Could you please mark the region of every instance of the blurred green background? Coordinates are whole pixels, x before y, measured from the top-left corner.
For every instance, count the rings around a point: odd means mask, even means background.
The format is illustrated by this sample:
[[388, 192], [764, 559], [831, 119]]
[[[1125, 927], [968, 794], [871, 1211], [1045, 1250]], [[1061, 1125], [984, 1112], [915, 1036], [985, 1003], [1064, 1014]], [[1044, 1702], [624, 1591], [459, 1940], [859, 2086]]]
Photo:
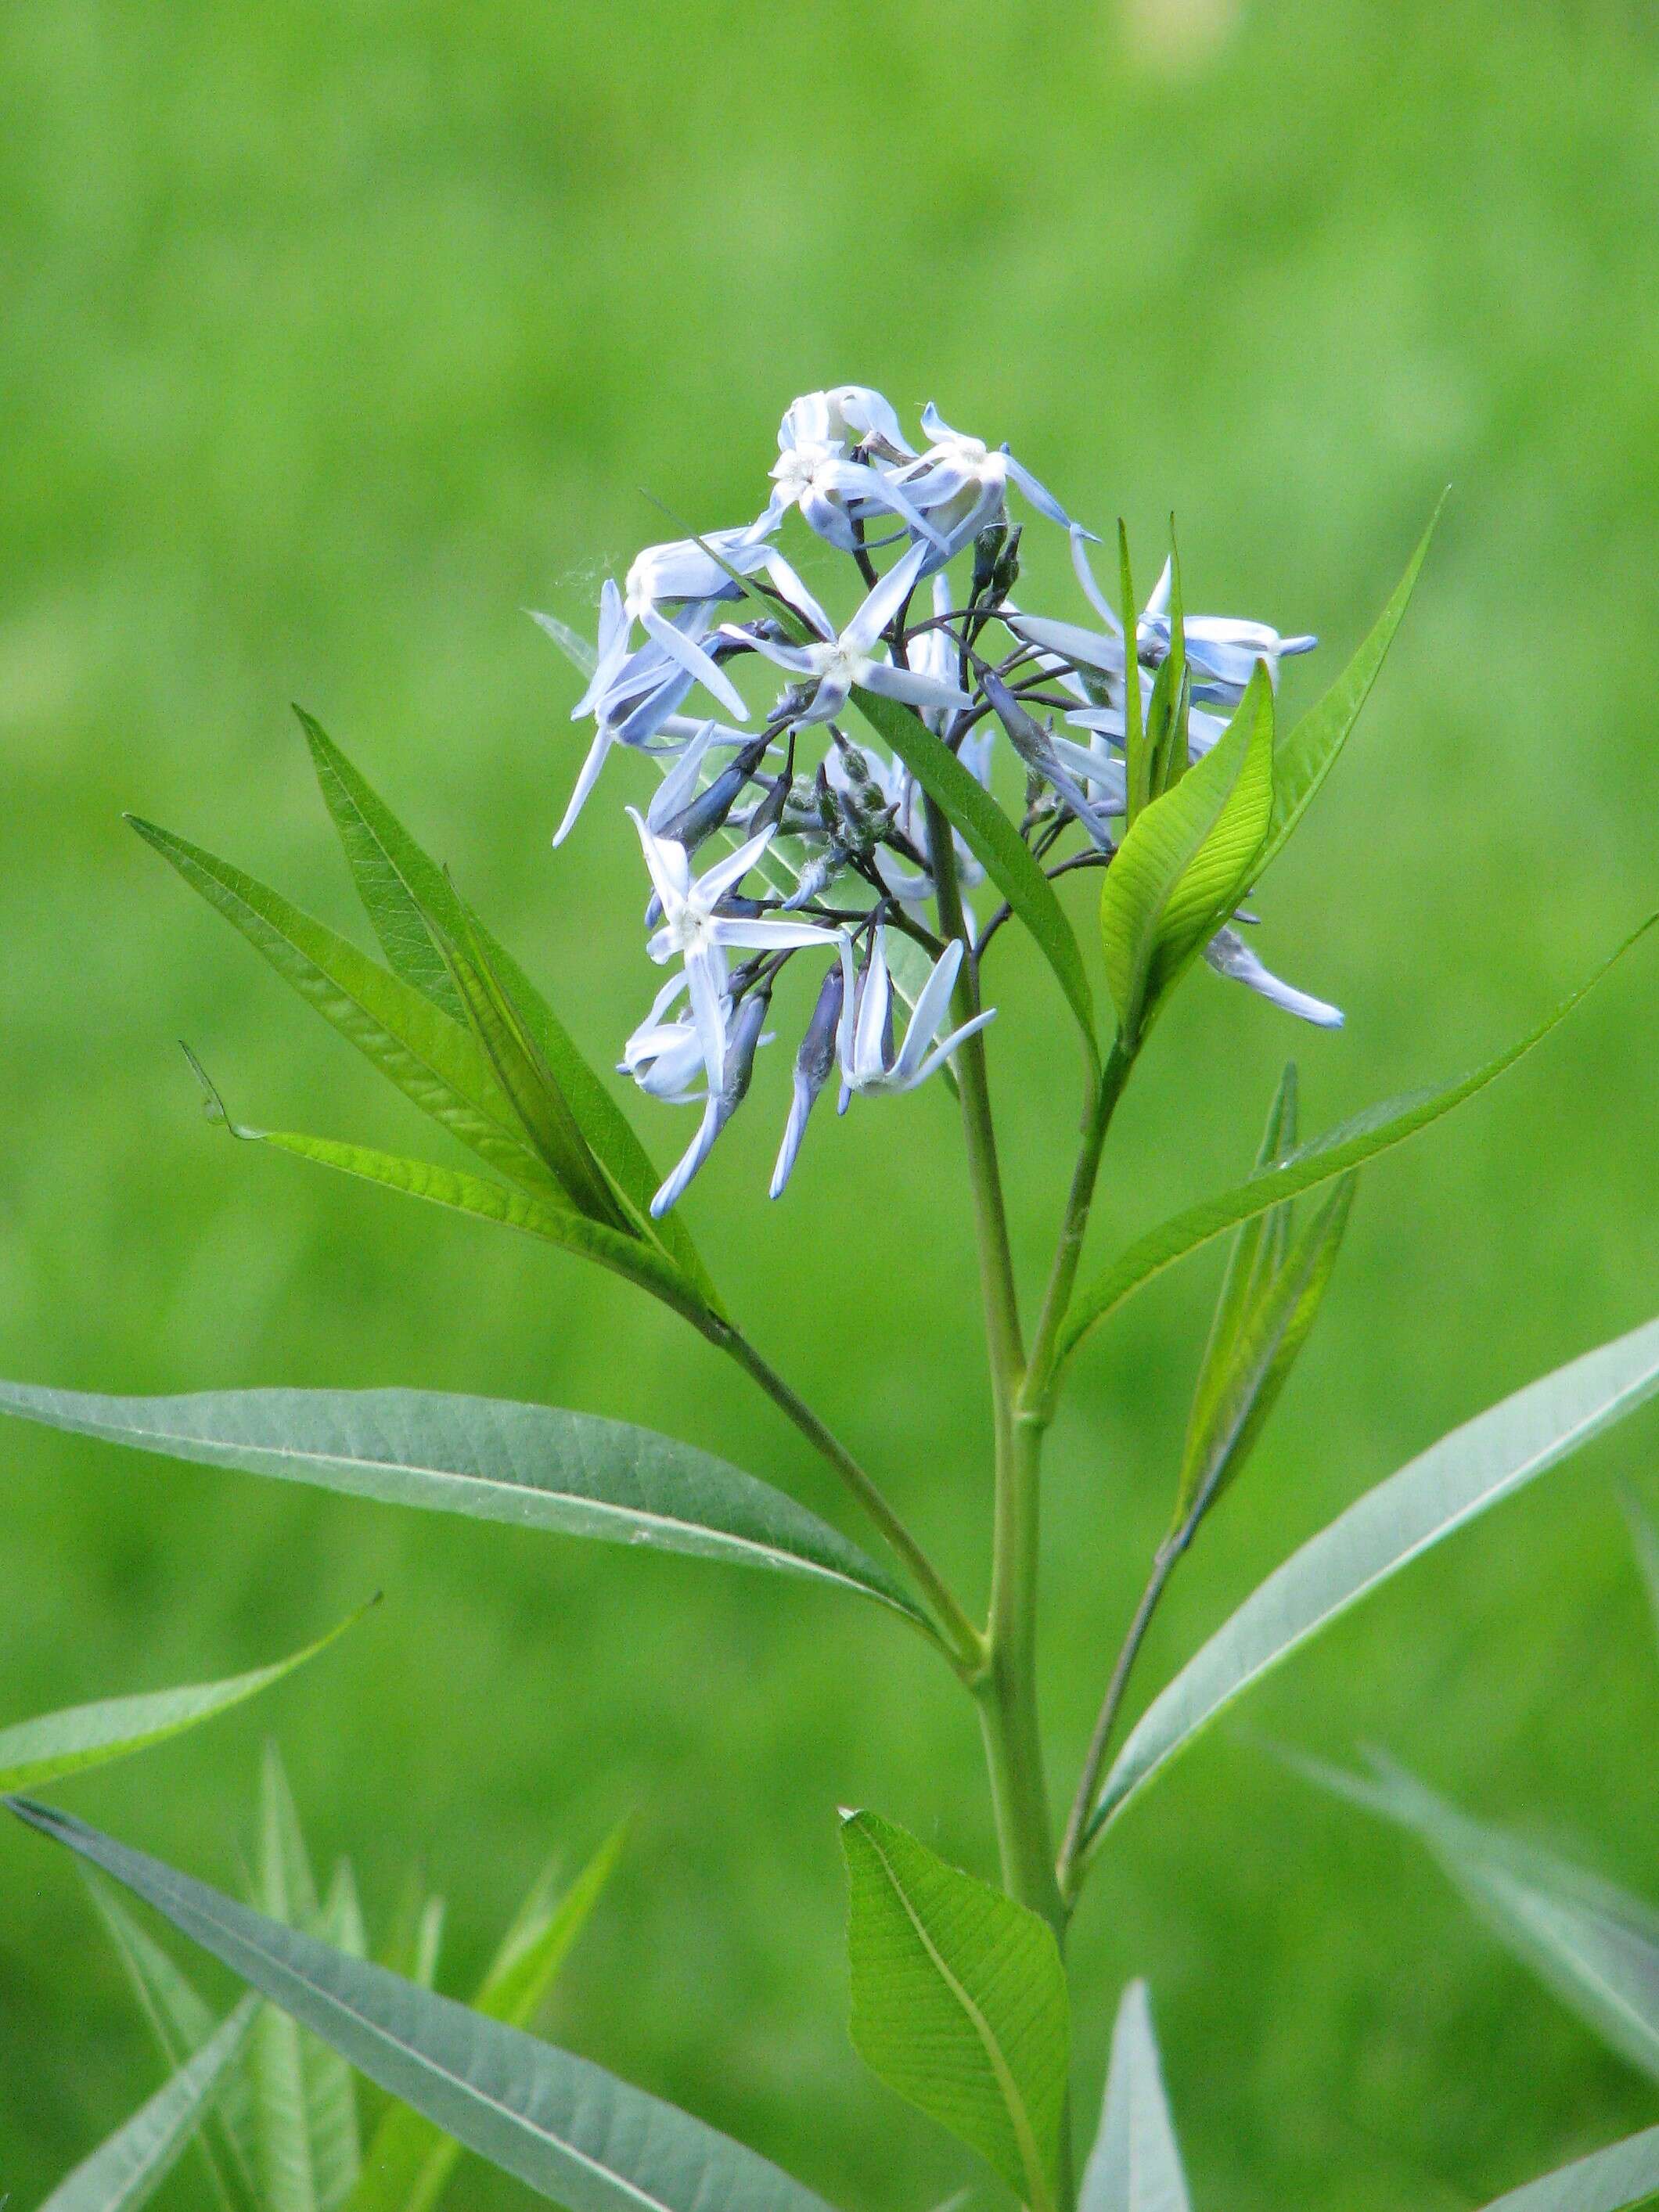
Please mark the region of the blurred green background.
[[[1316, 1036], [1201, 974], [1159, 1036], [1115, 1135], [1101, 1249], [1246, 1165], [1279, 1062], [1294, 1051], [1310, 1125], [1451, 1069], [1507, 1038], [1577, 977], [1658, 897], [1659, 70], [1646, 9], [1560, 0], [1123, 0], [1121, 6], [14, 1], [0, 14], [0, 1370], [82, 1387], [416, 1383], [544, 1399], [682, 1431], [838, 1514], [827, 1479], [745, 1385], [669, 1317], [572, 1262], [251, 1151], [203, 1126], [174, 1038], [205, 1059], [234, 1112], [272, 1126], [441, 1146], [121, 826], [133, 806], [251, 866], [356, 928], [287, 701], [315, 709], [552, 988], [584, 1046], [612, 1058], [653, 983], [617, 764], [556, 858], [549, 838], [584, 744], [570, 675], [521, 610], [589, 621], [599, 580], [661, 530], [646, 487], [705, 527], [757, 506], [777, 416], [794, 392], [843, 379], [1005, 437], [1077, 513], [1126, 514], [1148, 573], [1163, 516], [1180, 516], [1190, 604], [1318, 629], [1328, 648], [1289, 680], [1304, 702], [1390, 588], [1442, 484], [1446, 521], [1393, 662], [1340, 773], [1263, 901], [1262, 949], [1348, 1009]], [[89, 1816], [213, 1879], [234, 1881], [264, 1735], [275, 1730], [321, 1853], [350, 1852], [382, 1923], [418, 1859], [452, 1900], [451, 1987], [464, 1986], [547, 1853], [587, 1850], [629, 1806], [639, 1811], [624, 1872], [561, 1987], [553, 2031], [754, 2142], [848, 2208], [922, 2207], [968, 2177], [951, 2144], [860, 2070], [845, 2027], [834, 1806], [868, 1802], [988, 1871], [992, 1859], [972, 1718], [919, 1644], [829, 1596], [644, 1557], [384, 1510], [8, 1429], [0, 1469], [0, 1719], [275, 1656], [380, 1587], [387, 1603], [342, 1646], [252, 1711], [65, 1795]], [[1458, 2206], [1655, 2117], [1654, 2093], [1556, 2010], [1396, 1840], [1288, 1782], [1253, 1737], [1386, 1744], [1475, 1811], [1528, 1822], [1659, 1897], [1659, 1671], [1609, 1477], [1646, 1478], [1655, 1431], [1639, 1424], [1449, 1548], [1304, 1656], [1125, 1822], [1082, 1913], [1074, 1949], [1082, 2087], [1092, 2099], [1123, 1978], [1150, 1975], [1199, 2202], [1234, 2209]], [[1656, 954], [1637, 957], [1491, 1099], [1370, 1173], [1321, 1330], [1249, 1479], [1218, 1517], [1157, 1627], [1149, 1682], [1302, 1535], [1446, 1425], [1655, 1306]], [[944, 1090], [816, 1127], [787, 1204], [763, 1197], [787, 1091], [782, 1050], [688, 1204], [732, 1304], [979, 1589], [987, 1492], [983, 1394], [956, 1132]], [[1053, 1758], [1079, 1756], [1117, 1629], [1160, 1530], [1216, 1263], [1199, 1260], [1146, 1294], [1081, 1362], [1054, 1437], [1046, 1630]], [[27, 2206], [155, 2081], [146, 2041], [71, 1869], [0, 1827], [0, 2188]], [[1008, 933], [992, 1047], [1021, 1260], [1034, 1272], [1051, 1233], [1074, 1109], [1075, 1056], [1048, 979]], [[469, 2209], [517, 2201], [470, 2166], [454, 2194]], [[684, 1140], [670, 1110], [641, 1106], [659, 1158]]]

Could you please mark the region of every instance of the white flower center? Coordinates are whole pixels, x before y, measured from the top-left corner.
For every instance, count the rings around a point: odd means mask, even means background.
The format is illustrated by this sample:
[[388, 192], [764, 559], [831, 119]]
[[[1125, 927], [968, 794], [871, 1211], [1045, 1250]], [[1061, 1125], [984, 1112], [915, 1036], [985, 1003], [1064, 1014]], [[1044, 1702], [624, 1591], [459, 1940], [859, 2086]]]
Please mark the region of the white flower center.
[[799, 446], [782, 455], [771, 474], [787, 497], [796, 501], [816, 486], [819, 472], [839, 456], [839, 447], [823, 442], [811, 442]]

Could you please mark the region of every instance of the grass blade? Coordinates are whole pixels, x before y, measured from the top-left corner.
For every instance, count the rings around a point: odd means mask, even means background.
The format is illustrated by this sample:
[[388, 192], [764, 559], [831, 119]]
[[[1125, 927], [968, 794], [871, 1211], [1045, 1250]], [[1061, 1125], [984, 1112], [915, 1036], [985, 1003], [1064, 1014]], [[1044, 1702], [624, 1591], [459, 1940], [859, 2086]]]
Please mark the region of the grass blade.
[[1597, 2151], [1490, 2203], [1484, 2212], [1626, 2212], [1659, 2193], [1659, 2126]]
[[1139, 1979], [1126, 1988], [1116, 2017], [1100, 2130], [1084, 2174], [1077, 2212], [1191, 2212], [1191, 2203], [1166, 2094], [1146, 1984]]

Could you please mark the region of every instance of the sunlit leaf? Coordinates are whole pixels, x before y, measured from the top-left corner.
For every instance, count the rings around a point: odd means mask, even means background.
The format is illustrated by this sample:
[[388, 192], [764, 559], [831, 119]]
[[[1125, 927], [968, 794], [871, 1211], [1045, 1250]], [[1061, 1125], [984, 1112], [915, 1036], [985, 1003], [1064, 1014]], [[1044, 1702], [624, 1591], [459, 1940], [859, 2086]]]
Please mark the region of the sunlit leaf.
[[258, 1390], [125, 1399], [0, 1382], [0, 1411], [170, 1456], [299, 1481], [375, 1500], [769, 1568], [858, 1592], [919, 1621], [923, 1617], [894, 1578], [835, 1529], [788, 1497], [696, 1448], [629, 1424], [532, 1404], [414, 1390]]
[[1079, 2196], [1078, 2212], [1191, 2212], [1190, 2200], [1168, 2102], [1146, 1982], [1136, 1980], [1126, 1989], [1117, 2013], [1099, 2132], [1085, 2168]]
[[[565, 1959], [612, 1873], [626, 1833], [624, 1826], [614, 1831], [568, 1891], [559, 1896], [549, 1875], [541, 1879], [526, 1899], [471, 2002], [474, 2011], [519, 2027], [530, 2027]], [[460, 2145], [408, 2106], [397, 2104], [388, 2111], [371, 2145], [350, 2212], [431, 2212], [444, 2191], [462, 2150]]]
[[1298, 1756], [1292, 1764], [1319, 1784], [1409, 1831], [1423, 1843], [1485, 1923], [1560, 1999], [1633, 2065], [1659, 2079], [1659, 1911], [1637, 1897], [1526, 1842], [1466, 1817], [1391, 1760], [1370, 1752], [1370, 1773], [1355, 1774]]
[[216, 1682], [129, 1696], [82, 1705], [19, 1723], [0, 1731], [0, 1794], [33, 1788], [156, 1745], [258, 1694], [325, 1650], [361, 1616], [356, 1614], [304, 1650], [271, 1665]]
[[1442, 1088], [1417, 1091], [1370, 1108], [1287, 1155], [1273, 1169], [1184, 1210], [1139, 1238], [1077, 1293], [1062, 1335], [1062, 1356], [1069, 1355], [1088, 1332], [1146, 1282], [1226, 1231], [1367, 1162], [1430, 1125], [1491, 1083], [1543, 1040], [1649, 929], [1659, 916], [1650, 916], [1583, 985], [1566, 997], [1533, 1030], [1482, 1066]]
[[200, 2125], [244, 2045], [258, 2006], [252, 1996], [243, 2002], [204, 2046], [138, 2112], [52, 2191], [40, 2212], [133, 2212], [148, 2202], [173, 2168]]
[[1659, 2193], [1659, 2127], [1651, 2128], [1589, 2155], [1488, 2203], [1483, 2212], [1627, 2212]]
[[1066, 1981], [1054, 1935], [1043, 1920], [1002, 1893], [947, 1864], [902, 1829], [867, 1811], [844, 1814], [842, 1832], [849, 1878], [853, 2039], [861, 2056], [880, 2079], [975, 2148], [1030, 2207], [1054, 2204], [1070, 2045]]
[[1090, 1827], [1095, 1836], [1194, 1738], [1248, 1688], [1414, 1559], [1627, 1415], [1659, 1389], [1659, 1320], [1586, 1354], [1523, 1389], [1443, 1437], [1359, 1499], [1271, 1574], [1154, 1700], [1123, 1745], [1103, 1785]]
[[1180, 781], [1140, 811], [1105, 873], [1099, 908], [1108, 976], [1125, 1045], [1132, 1049], [1167, 991], [1234, 909], [1248, 888], [1269, 819], [1273, 785], [1273, 692], [1260, 665], [1224, 736]]
[[417, 2108], [465, 2145], [571, 2212], [827, 2212], [823, 2201], [757, 2154], [684, 2113], [583, 2060], [281, 1924], [52, 1808], [19, 1801], [12, 1808], [24, 1821], [103, 1868], [277, 2005], [288, 2010], [386, 2090]]

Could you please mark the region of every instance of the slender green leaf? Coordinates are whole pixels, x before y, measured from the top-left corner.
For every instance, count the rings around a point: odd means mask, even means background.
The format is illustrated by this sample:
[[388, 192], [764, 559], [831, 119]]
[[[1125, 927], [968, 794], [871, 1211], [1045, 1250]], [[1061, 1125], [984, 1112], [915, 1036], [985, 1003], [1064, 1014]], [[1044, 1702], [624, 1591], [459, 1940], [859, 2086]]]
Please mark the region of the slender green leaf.
[[1659, 919], [1657, 915], [1644, 921], [1601, 966], [1525, 1036], [1479, 1067], [1443, 1087], [1418, 1091], [1376, 1105], [1283, 1158], [1274, 1168], [1184, 1210], [1136, 1241], [1078, 1293], [1062, 1335], [1062, 1356], [1068, 1356], [1089, 1331], [1124, 1302], [1139, 1287], [1228, 1230], [1364, 1164], [1434, 1122], [1495, 1079], [1542, 1041]]
[[1100, 2129], [1082, 2180], [1077, 2212], [1191, 2212], [1191, 2203], [1166, 2094], [1146, 1984], [1139, 1979], [1126, 1988], [1116, 2017]]
[[[475, 2011], [520, 2028], [530, 2027], [559, 1970], [610, 1877], [625, 1838], [625, 1825], [614, 1831], [562, 1899], [553, 1893], [550, 1873], [538, 1881], [517, 1917], [471, 2002]], [[387, 2112], [371, 2147], [350, 2212], [431, 2212], [441, 2197], [461, 2153], [461, 2146], [406, 2105], [395, 2105]]]
[[1595, 2152], [1490, 2203], [1484, 2212], [1627, 2212], [1659, 2193], [1659, 2127], [1654, 2127]]
[[356, 1614], [313, 1644], [271, 1665], [218, 1681], [100, 1701], [19, 1723], [0, 1731], [0, 1794], [35, 1787], [155, 1746], [257, 1695], [324, 1650], [361, 1616]]
[[1269, 818], [1272, 800], [1273, 692], [1260, 664], [1224, 738], [1172, 788], [1147, 805], [1133, 822], [1104, 877], [1100, 905], [1100, 922], [1108, 975], [1121, 1034], [1131, 1048], [1186, 966], [1230, 915], [1248, 887]]
[[1402, 577], [1374, 626], [1332, 687], [1284, 738], [1275, 757], [1273, 819], [1256, 871], [1258, 877], [1286, 843], [1335, 763], [1363, 708], [1407, 609], [1447, 497], [1443, 492]]
[[823, 2201], [755, 2153], [594, 2065], [292, 1929], [52, 1808], [19, 1800], [11, 1808], [27, 1823], [103, 1868], [274, 2002], [289, 2011], [380, 2087], [417, 2108], [471, 2150], [573, 2212], [827, 2212]]
[[1206, 1404], [1201, 1423], [1189, 1430], [1178, 1486], [1175, 1525], [1181, 1525], [1200, 1500], [1206, 1510], [1243, 1468], [1269, 1417], [1317, 1316], [1344, 1237], [1358, 1179], [1352, 1174], [1335, 1183], [1329, 1196], [1261, 1292], [1235, 1344], [1226, 1370]]
[[1092, 994], [1075, 934], [1053, 886], [1002, 809], [945, 744], [924, 726], [919, 716], [902, 704], [855, 686], [853, 697], [867, 720], [956, 829], [1013, 911], [1029, 930], [1055, 975], [1081, 1030], [1091, 1068], [1098, 1069], [1098, 1048], [1094, 1029]]
[[631, 1425], [531, 1404], [404, 1389], [346, 1391], [275, 1389], [126, 1399], [0, 1383], [0, 1411], [158, 1453], [403, 1504], [775, 1569], [868, 1595], [916, 1621], [923, 1617], [894, 1578], [835, 1529], [787, 1496], [702, 1450]]
[[[1200, 1369], [1189, 1421], [1188, 1450], [1195, 1434], [1206, 1428], [1231, 1370], [1239, 1334], [1282, 1261], [1280, 1223], [1288, 1227], [1294, 1203], [1288, 1203], [1242, 1223], [1234, 1237]], [[1253, 1172], [1261, 1175], [1296, 1148], [1299, 1085], [1295, 1063], [1287, 1063], [1273, 1100]]]
[[[167, 1953], [160, 1947], [128, 1910], [115, 1887], [90, 1869], [82, 1868], [88, 1887], [170, 2072], [177, 2070], [210, 2040], [219, 2024], [210, 2009]], [[217, 2200], [230, 2212], [252, 2196], [255, 2153], [252, 2107], [244, 2065], [239, 2063], [226, 2073], [206, 2124], [195, 2136]]]
[[1466, 1817], [1391, 1760], [1370, 1753], [1370, 1774], [1355, 1774], [1298, 1756], [1292, 1764], [1316, 1783], [1407, 1830], [1425, 1844], [1456, 1887], [1497, 1936], [1610, 2046], [1647, 2075], [1659, 2079], [1659, 1911], [1641, 1899], [1537, 1848]]
[[442, 994], [435, 998], [461, 1019], [463, 1012], [440, 945], [442, 939], [464, 943], [469, 927], [475, 932], [489, 964], [514, 1000], [530, 1036], [551, 1070], [584, 1134], [644, 1234], [666, 1250], [716, 1310], [717, 1299], [686, 1228], [675, 1213], [653, 1224], [648, 1206], [661, 1179], [629, 1121], [521, 968], [459, 896], [447, 878], [313, 719], [300, 714], [325, 798], [337, 823], [358, 889], [395, 969], [401, 957], [410, 963], [405, 978], [422, 988], [431, 975], [430, 958], [419, 949], [422, 942], [442, 971]]
[[1249, 1687], [1412, 1560], [1628, 1414], [1659, 1389], [1659, 1321], [1654, 1321], [1540, 1378], [1446, 1436], [1364, 1496], [1274, 1571], [1158, 1696], [1127, 1738], [1103, 1785], [1090, 1829], [1097, 1836], [1174, 1756]]
[[204, 2118], [245, 2044], [258, 2004], [252, 1996], [242, 2002], [207, 2043], [130, 2120], [54, 2190], [40, 2208], [40, 2212], [132, 2212], [149, 2201], [179, 2158]]
[[1632, 1544], [1650, 1603], [1656, 1632], [1659, 1632], [1659, 1523], [1628, 1486], [1620, 1485], [1621, 1500], [1630, 1528]]
[[415, 988], [380, 967], [349, 943], [251, 877], [147, 822], [134, 819], [133, 826], [210, 903], [233, 922], [289, 983], [419, 1108], [501, 1172], [540, 1191], [557, 1188], [549, 1171], [514, 1128], [513, 1109], [473, 1040]]
[[866, 1810], [843, 1814], [842, 1833], [849, 1879], [853, 2039], [862, 2057], [880, 2079], [972, 2146], [1026, 2203], [1042, 2212], [1054, 2203], [1069, 2050], [1068, 2010], [1064, 1974], [1053, 1932], [1038, 1917], [1006, 1894], [945, 1863], [901, 1828]]
[[392, 1930], [378, 1960], [392, 1971], [428, 1988], [434, 1986], [441, 1948], [446, 1911], [446, 1900], [438, 1894], [428, 1895], [418, 1875], [408, 1881]]

